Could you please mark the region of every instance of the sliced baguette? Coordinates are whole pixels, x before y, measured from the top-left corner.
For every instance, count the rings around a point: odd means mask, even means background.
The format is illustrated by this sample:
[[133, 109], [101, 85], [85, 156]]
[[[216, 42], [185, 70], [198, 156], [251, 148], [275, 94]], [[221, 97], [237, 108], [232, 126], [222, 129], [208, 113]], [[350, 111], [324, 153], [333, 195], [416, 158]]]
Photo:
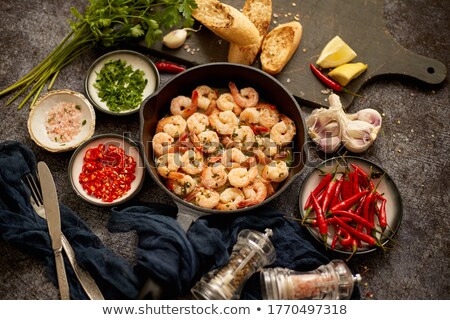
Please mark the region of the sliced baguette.
[[296, 21], [292, 21], [278, 26], [268, 33], [264, 39], [262, 45], [260, 58], [262, 69], [269, 74], [275, 75], [281, 72], [284, 67], [292, 57], [299, 45], [302, 35], [302, 27], [300, 23]]
[[193, 11], [192, 16], [210, 30], [225, 40], [242, 45], [250, 45], [259, 43], [260, 37], [258, 30], [252, 22], [242, 13], [233, 7], [215, 0], [195, 0], [198, 7]]
[[247, 0], [244, 5], [242, 12], [255, 26], [259, 30], [260, 40], [257, 44], [249, 45], [239, 45], [235, 43], [230, 43], [228, 58], [228, 62], [243, 64], [248, 65], [252, 65], [260, 51], [262, 40], [269, 30], [272, 12], [272, 0]]

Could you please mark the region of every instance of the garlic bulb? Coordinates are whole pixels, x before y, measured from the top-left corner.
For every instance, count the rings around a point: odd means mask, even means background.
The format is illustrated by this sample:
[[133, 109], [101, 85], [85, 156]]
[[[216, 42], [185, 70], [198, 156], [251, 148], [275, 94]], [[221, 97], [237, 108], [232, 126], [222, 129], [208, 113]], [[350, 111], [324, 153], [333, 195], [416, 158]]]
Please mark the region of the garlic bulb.
[[308, 132], [312, 139], [324, 152], [329, 153], [337, 151], [342, 143], [350, 152], [359, 153], [365, 151], [374, 142], [381, 127], [382, 117], [375, 109], [364, 109], [354, 114], [346, 114], [343, 109], [338, 95], [332, 93], [329, 97], [330, 108], [325, 108], [315, 109], [306, 120], [306, 124], [308, 128]]

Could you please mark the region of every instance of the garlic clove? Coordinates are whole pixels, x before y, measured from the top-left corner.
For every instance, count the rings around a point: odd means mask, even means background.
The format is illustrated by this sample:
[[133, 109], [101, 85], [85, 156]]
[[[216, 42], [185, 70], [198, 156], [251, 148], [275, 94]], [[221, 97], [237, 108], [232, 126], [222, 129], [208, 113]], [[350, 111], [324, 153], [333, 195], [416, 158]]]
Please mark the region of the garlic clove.
[[365, 151], [376, 140], [378, 130], [373, 125], [368, 122], [360, 120], [347, 121], [346, 126], [342, 132], [342, 140], [344, 145], [346, 149], [352, 152], [359, 153]]
[[176, 49], [182, 46], [185, 42], [188, 36], [188, 31], [197, 32], [201, 29], [196, 30], [189, 28], [184, 28], [182, 29], [177, 29], [170, 32], [163, 37], [162, 43], [167, 47], [172, 49]]
[[325, 108], [315, 109], [306, 120], [308, 132], [312, 139], [324, 152], [331, 153], [337, 151], [342, 143], [346, 149], [357, 154], [364, 151], [376, 140], [378, 132], [381, 128], [382, 119], [380, 114], [375, 109], [364, 109], [354, 114], [346, 114], [342, 107], [339, 95], [331, 94], [328, 99], [331, 107]]
[[381, 127], [382, 122], [382, 118], [379, 112], [373, 109], [368, 108], [366, 109], [361, 110], [354, 115], [356, 115], [356, 119], [368, 122], [369, 123], [376, 127]]

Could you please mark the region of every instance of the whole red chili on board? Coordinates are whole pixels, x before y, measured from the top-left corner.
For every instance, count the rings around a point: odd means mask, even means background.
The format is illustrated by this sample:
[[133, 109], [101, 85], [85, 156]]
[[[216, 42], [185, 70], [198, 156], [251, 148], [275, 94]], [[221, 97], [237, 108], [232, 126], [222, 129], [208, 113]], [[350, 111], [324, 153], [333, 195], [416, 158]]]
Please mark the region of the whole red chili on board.
[[170, 73], [175, 74], [180, 73], [186, 70], [186, 68], [171, 62], [167, 62], [159, 61], [161, 62], [156, 62], [155, 65], [158, 70], [158, 71]]
[[310, 64], [310, 68], [315, 75], [326, 85], [330, 88], [334, 90], [334, 91], [347, 93], [356, 96], [361, 96], [357, 94], [350, 91], [336, 82], [335, 82], [323, 74], [318, 68], [313, 65], [315, 64]]

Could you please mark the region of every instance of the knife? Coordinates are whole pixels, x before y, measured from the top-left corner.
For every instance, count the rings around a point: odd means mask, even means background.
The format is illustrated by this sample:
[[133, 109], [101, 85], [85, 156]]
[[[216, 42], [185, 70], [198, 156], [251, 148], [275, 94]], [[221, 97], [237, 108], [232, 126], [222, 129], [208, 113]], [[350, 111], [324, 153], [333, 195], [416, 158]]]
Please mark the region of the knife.
[[62, 254], [62, 250], [61, 227], [59, 205], [55, 186], [53, 178], [49, 169], [45, 162], [38, 162], [38, 171], [42, 192], [48, 227], [55, 259], [58, 283], [61, 299], [66, 300], [70, 299], [69, 288]]

